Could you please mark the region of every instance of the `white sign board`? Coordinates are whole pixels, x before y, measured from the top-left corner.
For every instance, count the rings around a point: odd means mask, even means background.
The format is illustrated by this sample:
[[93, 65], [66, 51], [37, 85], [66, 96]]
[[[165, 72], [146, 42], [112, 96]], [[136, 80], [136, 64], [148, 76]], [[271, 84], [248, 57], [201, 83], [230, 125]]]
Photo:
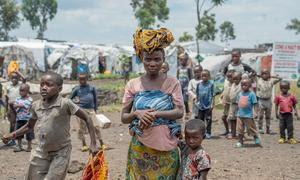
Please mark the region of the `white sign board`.
[[300, 42], [298, 43], [287, 43], [275, 42], [273, 46], [272, 66], [272, 70], [274, 75], [278, 75], [284, 79], [289, 80], [297, 80], [299, 76], [300, 70]]

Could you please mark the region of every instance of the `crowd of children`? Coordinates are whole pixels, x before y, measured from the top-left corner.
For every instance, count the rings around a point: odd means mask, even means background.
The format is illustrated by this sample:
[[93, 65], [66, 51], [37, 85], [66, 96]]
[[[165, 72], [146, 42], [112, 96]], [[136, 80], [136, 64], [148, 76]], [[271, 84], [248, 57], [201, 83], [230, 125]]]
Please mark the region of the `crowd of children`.
[[[225, 136], [229, 139], [238, 139], [235, 147], [242, 147], [243, 143], [245, 128], [247, 133], [254, 138], [255, 144], [261, 145], [260, 134], [271, 134], [271, 120], [272, 104], [275, 103], [276, 116], [280, 121], [280, 136], [279, 143], [287, 142], [291, 144], [297, 143], [293, 136], [293, 112], [297, 117], [296, 102], [296, 98], [288, 92], [289, 88], [289, 83], [276, 76], [271, 76], [269, 69], [264, 69], [258, 74], [248, 66], [241, 63], [240, 58], [241, 54], [240, 51], [232, 51], [232, 62], [225, 68], [225, 77], [224, 90], [221, 97], [224, 107], [222, 118], [224, 124], [225, 132], [221, 134]], [[178, 71], [177, 76], [182, 86], [182, 93], [192, 100], [193, 104], [191, 117], [197, 119], [204, 121], [206, 125], [206, 131], [205, 135], [208, 140], [212, 135], [211, 129], [212, 123], [212, 115], [214, 104], [214, 97], [215, 97], [213, 80], [210, 79], [210, 72], [199, 65], [194, 66], [192, 73], [193, 77], [187, 85], [186, 81], [188, 81], [190, 73], [187, 63], [188, 58], [187, 54], [179, 55], [179, 61], [180, 65]], [[272, 99], [272, 94], [273, 86], [281, 81], [280, 88], [281, 94]], [[284, 132], [286, 128], [288, 132], [287, 140]], [[187, 106], [186, 108], [186, 114], [190, 113]], [[184, 97], [185, 105], [187, 100]], [[257, 124], [255, 121], [257, 118]]]
[[[276, 118], [279, 119], [280, 138], [278, 142], [280, 144], [286, 143], [293, 144], [297, 143], [293, 135], [293, 114], [298, 117], [296, 107], [297, 101], [294, 95], [289, 93], [290, 85], [289, 81], [283, 81], [279, 76], [270, 76], [270, 71], [266, 69], [262, 69], [260, 74], [256, 74], [250, 67], [240, 62], [240, 57], [241, 53], [238, 51], [232, 51], [232, 61], [225, 69], [225, 75], [224, 90], [221, 97], [224, 106], [222, 120], [224, 124], [225, 132], [221, 134], [225, 136], [229, 139], [238, 139], [235, 147], [239, 148], [243, 147], [244, 137], [245, 131], [250, 136], [252, 136], [256, 145], [261, 146], [260, 134], [271, 134], [271, 120], [272, 104], [275, 103], [275, 108]], [[204, 150], [201, 144], [204, 138], [208, 139], [211, 138], [212, 115], [214, 104], [214, 84], [210, 77], [210, 72], [199, 65], [193, 67], [193, 77], [188, 84], [182, 83], [182, 92], [186, 93], [185, 89], [188, 89], [187, 93], [191, 98], [193, 103], [191, 120], [186, 122], [184, 132], [185, 138], [185, 142], [179, 142], [179, 146], [181, 154], [181, 164], [177, 179], [206, 179], [208, 172], [211, 167], [209, 155]], [[187, 72], [186, 54], [179, 57], [180, 65], [177, 76], [180, 82], [182, 81], [180, 73]], [[280, 81], [280, 93], [272, 101], [273, 86]], [[258, 129], [255, 120], [258, 116]], [[265, 118], [265, 131], [263, 128]], [[189, 113], [186, 106], [186, 113]], [[285, 130], [287, 130], [287, 137], [285, 131]]]

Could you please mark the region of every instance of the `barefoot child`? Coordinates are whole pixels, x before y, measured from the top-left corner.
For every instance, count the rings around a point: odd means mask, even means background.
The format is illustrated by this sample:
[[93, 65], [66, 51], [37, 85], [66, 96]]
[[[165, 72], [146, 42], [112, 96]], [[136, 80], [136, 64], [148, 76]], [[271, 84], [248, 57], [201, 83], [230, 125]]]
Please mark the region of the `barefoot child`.
[[[85, 74], [79, 74], [78, 76], [79, 82], [79, 86], [76, 86], [72, 92], [70, 96], [70, 99], [74, 100], [77, 96], [79, 99], [79, 105], [90, 117], [93, 122], [93, 123], [97, 138], [99, 141], [101, 147], [103, 144], [102, 138], [101, 136], [100, 127], [97, 123], [96, 121], [97, 101], [97, 93], [95, 87], [92, 86], [87, 83], [87, 75]], [[85, 138], [85, 134], [87, 133], [87, 130], [85, 122], [81, 119], [77, 118], [79, 125], [78, 137], [82, 142], [81, 152], [82, 151], [87, 151], [88, 149]]]
[[261, 145], [261, 143], [257, 130], [253, 117], [253, 107], [255, 111], [256, 114], [257, 112], [257, 101], [256, 96], [254, 92], [250, 91], [251, 85], [251, 80], [248, 78], [241, 80], [241, 86], [242, 92], [240, 92], [236, 99], [236, 103], [238, 104], [238, 112], [237, 117], [238, 115], [237, 125], [238, 141], [235, 146], [239, 148], [243, 146], [244, 130], [245, 126], [246, 126], [248, 134], [253, 136], [255, 141], [256, 146], [257, 145]]
[[2, 140], [5, 144], [10, 140], [18, 137], [34, 129], [36, 122], [37, 124], [36, 132], [37, 142], [37, 147], [32, 151], [30, 161], [28, 172], [25, 178], [27, 180], [43, 180], [41, 179], [61, 180], [65, 179], [72, 149], [70, 135], [70, 119], [71, 115], [75, 115], [83, 119], [86, 123], [90, 133], [91, 139], [91, 144], [90, 149], [93, 154], [97, 153], [96, 145], [95, 134], [92, 122], [86, 113], [82, 110], [69, 99], [61, 97], [59, 94], [62, 90], [63, 80], [59, 74], [53, 73], [48, 73], [43, 75], [40, 82], [40, 91], [42, 99], [34, 102], [31, 111], [31, 117], [26, 125], [11, 133], [3, 136]]
[[232, 75], [232, 79], [233, 83], [230, 89], [229, 95], [230, 101], [230, 108], [229, 119], [228, 117], [230, 128], [230, 132], [227, 137], [229, 139], [235, 138], [236, 136], [236, 132], [237, 116], [236, 116], [238, 109], [238, 107], [236, 103], [236, 99], [238, 95], [241, 91], [241, 87], [240, 83], [242, 74], [239, 72], [234, 72]]
[[198, 116], [198, 106], [196, 104], [197, 95], [196, 94], [196, 89], [199, 82], [200, 84], [201, 78], [201, 74], [203, 69], [201, 65], [196, 65], [194, 68], [194, 78], [191, 80], [190, 81], [188, 87], [188, 93], [191, 98], [193, 102], [192, 111], [192, 115], [191, 117], [192, 119]]
[[232, 77], [235, 70], [231, 69], [232, 70], [227, 71], [226, 75], [226, 79], [224, 83], [224, 90], [222, 94], [221, 99], [223, 100], [224, 108], [223, 113], [222, 120], [224, 124], [225, 130], [226, 131], [222, 134], [220, 135], [226, 136], [230, 133], [229, 130], [228, 120], [228, 116], [230, 108], [230, 90], [233, 83], [233, 79]]
[[177, 78], [179, 81], [181, 85], [183, 98], [185, 107], [186, 119], [188, 114], [190, 113], [188, 101], [189, 100], [188, 93], [188, 86], [189, 82], [192, 78], [192, 70], [188, 65], [188, 61], [189, 57], [188, 54], [184, 53], [180, 55], [179, 56], [180, 66], [178, 69], [177, 74]]
[[263, 128], [263, 120], [265, 115], [266, 125], [266, 134], [270, 134], [271, 131], [270, 126], [271, 115], [272, 109], [272, 94], [273, 86], [282, 80], [280, 79], [282, 78], [271, 76], [270, 75], [270, 71], [266, 69], [262, 69], [261, 74], [257, 79], [257, 91], [256, 91], [258, 103], [259, 111], [259, 118], [258, 125], [259, 131], [262, 135], [264, 133]]
[[281, 80], [280, 85], [281, 94], [276, 96], [274, 100], [275, 106], [276, 118], [279, 119], [280, 123], [279, 127], [280, 129], [280, 138], [278, 142], [280, 144], [282, 144], [286, 142], [286, 135], [285, 131], [287, 128], [288, 139], [287, 143], [291, 144], [295, 144], [298, 142], [294, 139], [293, 134], [293, 110], [296, 116], [298, 119], [298, 115], [296, 107], [297, 101], [294, 95], [293, 95], [288, 92], [290, 88], [290, 83], [287, 81], [282, 81]]
[[198, 114], [197, 118], [205, 122], [206, 120], [206, 138], [209, 139], [211, 138], [212, 120], [212, 112], [214, 104], [214, 86], [213, 82], [209, 81], [210, 79], [210, 71], [206, 69], [204, 69], [201, 74], [201, 81], [197, 86], [196, 92], [197, 98], [198, 110]]
[[179, 142], [178, 147], [179, 145], [181, 157], [181, 163], [178, 174], [176, 180], [206, 180], [209, 171], [211, 167], [211, 161], [210, 157], [204, 150], [202, 146], [202, 142], [205, 137], [205, 123], [196, 119], [192, 119], [185, 124], [185, 142]]
[[[23, 126], [29, 121], [30, 117], [30, 108], [31, 110], [33, 100], [32, 99], [28, 94], [29, 94], [30, 88], [28, 84], [21, 84], [19, 92], [20, 92], [20, 96], [16, 98], [14, 105], [14, 108], [16, 112], [16, 129], [20, 129]], [[31, 148], [31, 143], [34, 138], [34, 135], [33, 130], [32, 130], [27, 133], [26, 134], [26, 139], [28, 143], [28, 145], [26, 151], [29, 152], [31, 151], [32, 147]], [[17, 147], [14, 151], [14, 152], [18, 152], [23, 151], [22, 142], [22, 140], [24, 136], [19, 136], [15, 139], [17, 139]]]
[[[19, 95], [19, 89], [21, 84], [19, 81], [19, 76], [17, 73], [13, 72], [12, 72], [10, 76], [11, 82], [6, 86], [4, 86], [4, 92], [5, 102], [6, 108], [5, 106], [6, 111], [6, 115], [10, 123], [10, 132], [12, 132], [15, 130], [16, 122], [16, 113], [14, 107], [14, 103], [16, 99]], [[16, 144], [14, 140], [13, 140], [9, 142], [8, 145], [14, 145]]]

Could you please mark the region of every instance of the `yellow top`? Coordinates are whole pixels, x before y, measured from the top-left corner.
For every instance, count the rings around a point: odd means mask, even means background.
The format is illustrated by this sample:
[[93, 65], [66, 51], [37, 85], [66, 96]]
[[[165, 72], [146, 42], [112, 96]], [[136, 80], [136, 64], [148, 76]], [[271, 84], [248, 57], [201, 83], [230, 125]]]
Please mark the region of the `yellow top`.
[[13, 60], [9, 63], [7, 73], [9, 77], [10, 77], [12, 73], [19, 71], [19, 65], [17, 61], [18, 60]]

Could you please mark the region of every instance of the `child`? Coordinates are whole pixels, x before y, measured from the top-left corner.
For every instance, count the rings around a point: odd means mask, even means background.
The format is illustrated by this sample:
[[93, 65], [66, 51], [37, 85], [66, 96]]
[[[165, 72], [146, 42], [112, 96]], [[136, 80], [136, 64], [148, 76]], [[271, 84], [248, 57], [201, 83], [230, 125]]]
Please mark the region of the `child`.
[[198, 116], [197, 118], [203, 121], [206, 121], [206, 138], [209, 139], [211, 138], [212, 115], [212, 111], [214, 103], [214, 86], [213, 82], [209, 81], [210, 77], [210, 71], [206, 69], [204, 69], [201, 74], [201, 78], [202, 80], [197, 86], [196, 92], [197, 96], [198, 110]]
[[191, 111], [189, 111], [188, 100], [188, 86], [189, 82], [192, 78], [192, 71], [190, 67], [188, 67], [187, 62], [189, 58], [188, 54], [184, 53], [180, 55], [179, 54], [180, 66], [177, 72], [177, 77], [180, 82], [182, 90], [183, 99], [184, 101], [186, 115], [187, 114]]
[[179, 142], [180, 153], [181, 155], [181, 163], [178, 174], [176, 179], [179, 180], [206, 180], [208, 172], [211, 167], [211, 161], [210, 157], [204, 150], [202, 146], [202, 142], [205, 137], [205, 123], [196, 119], [192, 119], [185, 124], [185, 142]]
[[287, 81], [282, 81], [281, 80], [280, 85], [281, 94], [276, 96], [274, 100], [275, 105], [276, 119], [277, 117], [280, 121], [280, 126], [279, 124], [280, 130], [280, 138], [278, 142], [280, 144], [282, 144], [286, 142], [286, 138], [285, 129], [287, 129], [288, 139], [287, 143], [291, 144], [295, 144], [298, 142], [294, 139], [293, 134], [293, 110], [295, 113], [295, 115], [298, 119], [298, 114], [296, 108], [297, 101], [294, 95], [293, 95], [288, 92], [290, 88], [290, 83]]
[[281, 78], [272, 76], [270, 76], [270, 71], [266, 69], [263, 69], [260, 76], [258, 76], [257, 81], [257, 92], [256, 90], [258, 103], [259, 111], [259, 118], [258, 123], [259, 131], [262, 135], [264, 133], [263, 128], [263, 122], [264, 116], [265, 114], [266, 124], [266, 134], [270, 134], [271, 131], [270, 126], [271, 115], [272, 109], [272, 99], [271, 101], [272, 96], [272, 92], [273, 86], [277, 83], [281, 81]]
[[165, 74], [167, 74], [169, 70], [169, 66], [168, 62], [165, 61], [165, 63], [164, 61], [161, 67], [161, 72]]
[[[16, 99], [19, 95], [19, 89], [21, 84], [19, 81], [19, 76], [17, 73], [13, 72], [10, 74], [11, 82], [6, 86], [4, 86], [4, 92], [5, 102], [6, 108], [5, 106], [6, 111], [6, 115], [10, 123], [10, 132], [12, 132], [15, 130], [16, 118], [16, 113], [14, 107], [14, 103]], [[6, 144], [11, 146], [16, 144], [14, 140], [13, 140]]]
[[31, 116], [27, 124], [16, 131], [6, 135], [4, 135], [2, 139], [5, 144], [10, 140], [14, 139], [34, 129], [36, 122], [37, 145], [36, 149], [33, 150], [31, 155], [29, 168], [25, 179], [31, 180], [50, 179], [65, 179], [70, 158], [72, 146], [70, 136], [70, 119], [71, 115], [75, 115], [83, 119], [87, 123], [91, 138], [91, 143], [90, 150], [94, 156], [97, 152], [95, 134], [92, 122], [83, 110], [82, 110], [69, 99], [61, 97], [59, 94], [62, 90], [63, 80], [59, 74], [53, 73], [48, 73], [42, 76], [40, 84], [40, 91], [42, 99], [34, 102], [31, 111]]
[[[70, 99], [74, 100], [76, 96], [77, 97], [79, 98], [79, 105], [90, 117], [93, 122], [97, 138], [99, 141], [101, 147], [103, 144], [102, 137], [101, 139], [100, 127], [96, 121], [97, 101], [97, 93], [95, 87], [92, 86], [87, 83], [87, 75], [85, 74], [79, 74], [78, 77], [79, 82], [79, 86], [76, 86], [73, 90], [70, 96]], [[79, 125], [78, 138], [82, 141], [82, 145], [81, 150], [83, 152], [88, 150], [88, 146], [87, 146], [85, 138], [85, 134], [87, 133], [86, 126], [86, 125], [83, 120], [79, 119], [78, 120]]]
[[222, 134], [220, 135], [226, 136], [230, 133], [229, 132], [228, 120], [227, 120], [230, 108], [230, 90], [233, 83], [233, 79], [232, 77], [235, 70], [228, 70], [226, 74], [226, 79], [224, 83], [224, 90], [221, 97], [223, 101], [224, 105], [223, 116], [222, 115], [222, 120], [224, 124], [225, 130], [226, 131]]
[[192, 117], [190, 118], [194, 118], [198, 116], [198, 109], [196, 103], [197, 96], [196, 95], [196, 88], [198, 83], [200, 83], [201, 79], [201, 74], [203, 69], [201, 65], [196, 65], [194, 68], [194, 78], [191, 80], [190, 81], [188, 87], [188, 93], [190, 97], [191, 97], [193, 101], [192, 112]]
[[237, 117], [238, 115], [237, 125], [238, 141], [235, 146], [239, 148], [243, 146], [244, 131], [244, 127], [246, 126], [248, 134], [253, 136], [255, 141], [256, 146], [257, 145], [261, 145], [261, 143], [256, 127], [253, 117], [253, 106], [256, 114], [257, 110], [257, 101], [256, 96], [254, 92], [250, 91], [251, 85], [251, 80], [247, 78], [241, 81], [241, 86], [242, 92], [240, 92], [236, 99], [236, 103], [238, 104], [238, 112]]
[[125, 84], [129, 81], [130, 77], [130, 69], [131, 69], [129, 61], [128, 63], [127, 61], [124, 65], [123, 72], [124, 78], [124, 82]]
[[235, 72], [238, 72], [242, 74], [243, 75], [245, 74], [247, 77], [247, 74], [255, 74], [255, 71], [249, 66], [248, 65], [241, 62], [241, 51], [239, 50], [233, 50], [231, 54], [232, 59], [231, 60], [229, 65], [224, 68], [224, 74], [225, 74], [230, 70], [235, 70]]
[[[30, 90], [30, 88], [28, 84], [22, 84], [20, 87], [19, 94], [20, 92], [20, 96], [16, 98], [14, 105], [15, 111], [16, 109], [16, 129], [20, 129], [23, 126], [29, 121], [30, 117], [30, 110], [32, 105], [33, 99], [28, 95]], [[26, 139], [28, 143], [28, 145], [26, 151], [29, 152], [30, 152], [32, 148], [31, 146], [31, 142], [34, 138], [34, 135], [33, 130], [32, 130], [27, 133], [26, 134]], [[18, 145], [14, 152], [18, 152], [23, 151], [22, 144], [22, 140], [24, 136], [20, 136], [18, 137], [17, 138], [18, 142], [17, 143]]]
[[232, 75], [232, 81], [233, 81], [232, 85], [230, 89], [229, 95], [230, 101], [230, 107], [229, 122], [230, 128], [231, 130], [227, 137], [229, 139], [235, 138], [236, 136], [236, 132], [237, 116], [236, 116], [238, 109], [238, 107], [236, 103], [236, 99], [238, 95], [241, 91], [241, 87], [240, 83], [242, 75], [240, 72], [234, 72]]

